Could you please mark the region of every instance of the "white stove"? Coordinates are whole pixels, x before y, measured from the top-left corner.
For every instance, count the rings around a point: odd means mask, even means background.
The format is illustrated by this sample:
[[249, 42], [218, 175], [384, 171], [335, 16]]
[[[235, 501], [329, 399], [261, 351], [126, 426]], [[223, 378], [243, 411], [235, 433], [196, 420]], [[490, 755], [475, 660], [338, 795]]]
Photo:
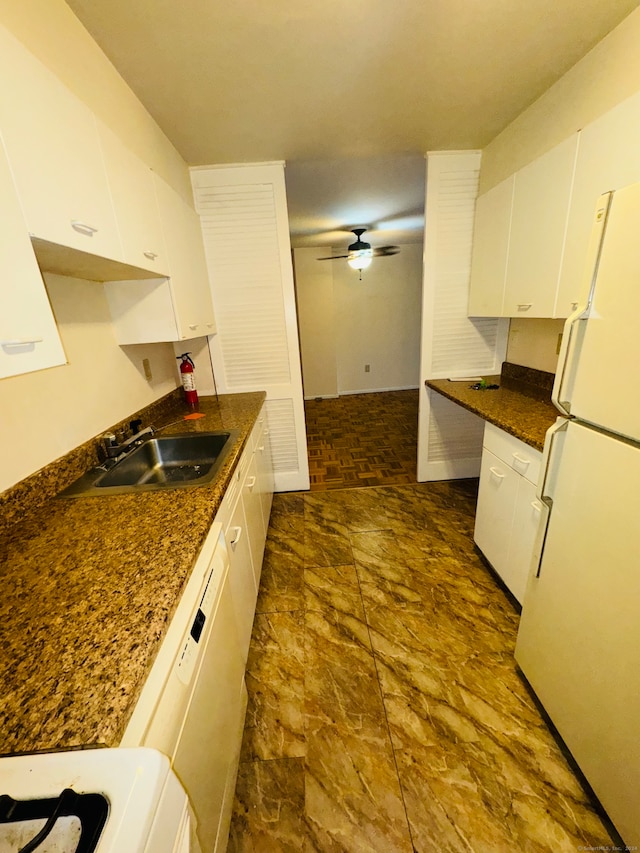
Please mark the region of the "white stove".
[[124, 749], [116, 748], [0, 758], [0, 853], [144, 853], [198, 853], [188, 800], [166, 757], [154, 749], [142, 748]]

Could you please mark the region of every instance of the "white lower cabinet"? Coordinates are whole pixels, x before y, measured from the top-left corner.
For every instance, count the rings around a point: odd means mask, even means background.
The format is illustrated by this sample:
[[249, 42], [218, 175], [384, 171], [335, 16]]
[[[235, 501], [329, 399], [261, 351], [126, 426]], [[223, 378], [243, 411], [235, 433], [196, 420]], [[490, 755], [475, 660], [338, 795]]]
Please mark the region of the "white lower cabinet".
[[536, 497], [536, 485], [542, 457], [541, 453], [491, 424], [486, 423], [474, 535], [474, 540], [491, 565], [517, 600], [522, 603], [533, 553], [540, 516], [541, 506]]
[[230, 571], [230, 584], [241, 650], [245, 663], [247, 658], [257, 597], [257, 587], [255, 583], [249, 536], [242, 498], [242, 492], [247, 466], [246, 450], [239, 462], [216, 517], [222, 526], [229, 553]]
[[216, 517], [222, 526], [229, 553], [230, 567], [230, 584], [241, 649], [246, 662], [248, 652], [260, 580], [270, 510], [273, 494], [273, 471], [268, 443], [268, 432], [264, 437], [267, 421], [266, 410], [264, 406], [248, 440]]

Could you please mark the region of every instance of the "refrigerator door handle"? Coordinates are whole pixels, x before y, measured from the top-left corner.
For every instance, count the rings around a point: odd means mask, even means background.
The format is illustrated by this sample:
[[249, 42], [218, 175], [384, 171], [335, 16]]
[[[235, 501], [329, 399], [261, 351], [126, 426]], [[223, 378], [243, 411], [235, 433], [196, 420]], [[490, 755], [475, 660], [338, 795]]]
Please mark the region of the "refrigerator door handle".
[[540, 534], [541, 544], [540, 544], [536, 577], [540, 577], [541, 568], [546, 541], [549, 522], [553, 505], [553, 498], [546, 491], [549, 479], [554, 445], [557, 435], [567, 429], [569, 421], [559, 417], [546, 433], [542, 464], [542, 475], [537, 488], [537, 496], [541, 503], [546, 509], [546, 517], [544, 520], [544, 528]]
[[568, 364], [574, 330], [577, 322], [587, 316], [590, 305], [578, 305], [578, 307], [568, 317], [564, 325], [557, 370], [557, 380], [554, 384], [551, 401], [563, 415], [569, 417], [571, 413], [571, 401], [565, 398], [565, 381], [568, 374]]
[[588, 296], [584, 304], [573, 303], [576, 307], [566, 320], [564, 326], [555, 380], [551, 397], [553, 403], [563, 416], [571, 416], [571, 402], [567, 394], [565, 386], [570, 372], [570, 358], [572, 354], [572, 339], [578, 321], [589, 317], [593, 301], [605, 230], [613, 196], [613, 192], [601, 194], [597, 204], [594, 224], [587, 253], [587, 269], [590, 276]]

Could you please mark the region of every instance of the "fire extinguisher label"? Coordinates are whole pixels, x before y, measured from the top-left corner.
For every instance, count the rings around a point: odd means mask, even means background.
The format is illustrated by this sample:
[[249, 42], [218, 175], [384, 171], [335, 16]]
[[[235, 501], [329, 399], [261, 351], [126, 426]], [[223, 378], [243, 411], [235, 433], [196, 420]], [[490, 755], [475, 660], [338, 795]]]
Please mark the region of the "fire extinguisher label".
[[195, 380], [194, 373], [192, 372], [190, 373], [181, 373], [182, 384], [185, 391], [195, 391]]

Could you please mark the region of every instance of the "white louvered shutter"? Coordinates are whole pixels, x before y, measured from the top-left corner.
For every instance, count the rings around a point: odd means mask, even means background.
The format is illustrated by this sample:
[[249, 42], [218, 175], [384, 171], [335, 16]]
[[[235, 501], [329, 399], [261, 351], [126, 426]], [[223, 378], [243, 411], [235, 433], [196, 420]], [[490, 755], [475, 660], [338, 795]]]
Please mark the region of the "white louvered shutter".
[[309, 480], [301, 373], [283, 164], [193, 168], [191, 172], [196, 208], [200, 216], [218, 329], [218, 333], [209, 340], [217, 387], [222, 394], [266, 390], [276, 491], [309, 489]]
[[427, 155], [427, 182], [425, 212], [425, 230], [418, 461], [418, 481], [475, 476], [479, 475], [484, 421], [424, 386], [425, 380], [499, 373], [506, 348], [508, 321], [491, 318], [468, 318], [467, 312], [474, 217], [480, 166], [480, 152], [435, 152]]

